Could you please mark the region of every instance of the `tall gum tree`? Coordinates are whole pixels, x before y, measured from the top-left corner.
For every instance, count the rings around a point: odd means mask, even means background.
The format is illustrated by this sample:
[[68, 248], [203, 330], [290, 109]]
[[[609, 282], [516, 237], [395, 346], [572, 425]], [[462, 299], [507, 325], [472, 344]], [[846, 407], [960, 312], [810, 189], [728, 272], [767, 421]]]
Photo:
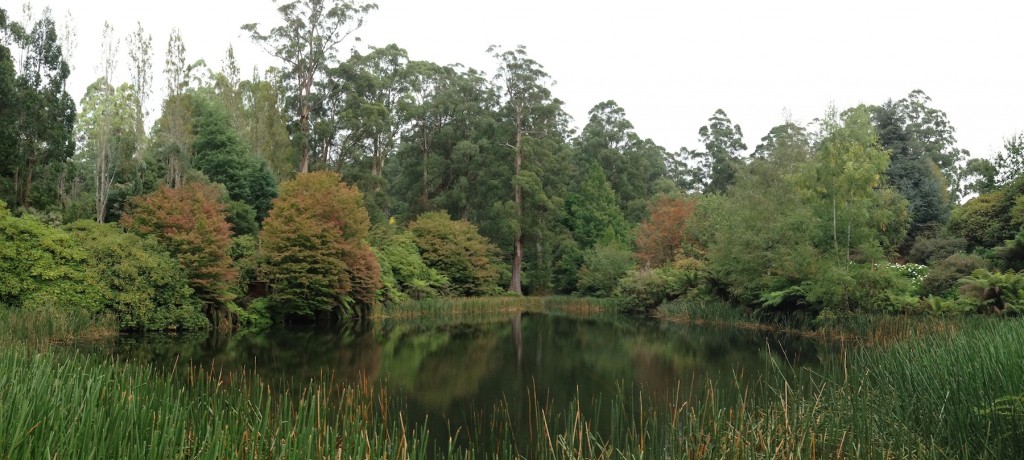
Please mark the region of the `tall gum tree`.
[[311, 156], [311, 117], [316, 96], [314, 92], [315, 82], [324, 78], [327, 70], [339, 62], [338, 52], [343, 42], [362, 26], [365, 16], [377, 8], [377, 4], [330, 0], [295, 0], [284, 3], [277, 9], [284, 24], [277, 25], [266, 32], [261, 32], [257, 23], [244, 24], [242, 29], [250, 34], [251, 38], [268, 52], [282, 60], [286, 64], [282, 74], [291, 86], [287, 89], [290, 93], [288, 105], [296, 119], [302, 148], [298, 172], [304, 173], [309, 171]]
[[533, 142], [551, 136], [559, 136], [565, 119], [561, 101], [553, 98], [548, 87], [552, 80], [540, 64], [527, 56], [525, 47], [519, 46], [513, 50], [503, 50], [495, 45], [487, 49], [498, 63], [498, 69], [495, 78], [503, 94], [504, 109], [511, 125], [511, 139], [504, 145], [512, 150], [513, 176], [513, 252], [511, 278], [508, 290], [516, 294], [522, 294], [524, 199], [524, 182], [536, 177], [536, 173], [527, 175], [526, 154], [529, 147], [536, 147]]

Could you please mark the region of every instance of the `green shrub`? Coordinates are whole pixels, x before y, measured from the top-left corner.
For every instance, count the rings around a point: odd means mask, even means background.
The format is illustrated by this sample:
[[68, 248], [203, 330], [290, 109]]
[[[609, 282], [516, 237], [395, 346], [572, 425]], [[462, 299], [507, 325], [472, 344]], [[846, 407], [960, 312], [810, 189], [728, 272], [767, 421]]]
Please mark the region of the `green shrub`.
[[919, 264], [933, 264], [938, 261], [945, 259], [953, 254], [965, 252], [968, 244], [966, 239], [958, 237], [936, 237], [918, 236], [915, 240], [908, 254], [908, 261]]
[[89, 253], [68, 233], [60, 229], [49, 227], [32, 217], [16, 218], [6, 208], [0, 207], [0, 304], [13, 308], [39, 309], [46, 308], [69, 309], [73, 307], [96, 313], [104, 309], [105, 301], [102, 286], [103, 281], [96, 272], [87, 269]]
[[262, 256], [260, 252], [258, 239], [252, 235], [233, 237], [228, 252], [238, 273], [237, 293], [240, 299], [249, 292], [251, 286], [255, 283], [266, 281], [267, 278]]
[[500, 275], [497, 257], [499, 250], [477, 231], [477, 227], [466, 221], [451, 220], [445, 212], [430, 212], [421, 215], [408, 227], [426, 265], [448, 279], [450, 285], [449, 294], [457, 296], [472, 296], [494, 294], [502, 291], [497, 284]]
[[123, 330], [194, 330], [209, 328], [209, 322], [202, 313], [200, 304], [193, 294], [184, 271], [177, 262], [153, 238], [144, 238], [123, 231], [114, 224], [100, 224], [90, 221], [78, 221], [66, 227], [74, 242], [88, 254], [87, 270], [92, 278], [100, 281], [97, 285], [102, 294], [104, 309], [114, 314]]
[[620, 280], [616, 294], [621, 299], [623, 308], [630, 310], [646, 310], [655, 308], [664, 303], [687, 295], [694, 292], [704, 284], [706, 276], [703, 270], [703, 264], [694, 260], [695, 264], [688, 265], [677, 263], [671, 266], [654, 269], [641, 269], [628, 272], [626, 276]]
[[971, 299], [979, 313], [1001, 313], [1006, 312], [1019, 313], [1024, 311], [1024, 274], [1011, 271], [1003, 272], [991, 272], [985, 269], [977, 269], [969, 276], [962, 278], [959, 282], [961, 286], [960, 292], [964, 298]]
[[577, 286], [577, 293], [583, 295], [601, 296], [606, 297], [611, 296], [621, 280], [635, 265], [631, 251], [618, 244], [613, 243], [609, 244], [599, 244], [594, 248], [585, 252], [583, 265], [580, 271]]
[[243, 307], [232, 302], [227, 304], [227, 308], [237, 316], [240, 328], [245, 329], [262, 329], [271, 326], [273, 322], [271, 318], [270, 300], [266, 297], [251, 300], [247, 306]]
[[411, 233], [396, 229], [390, 226], [376, 228], [371, 232], [370, 241], [381, 267], [382, 279], [381, 298], [386, 302], [398, 302], [410, 299], [420, 299], [437, 296], [448, 291], [449, 287], [448, 280], [434, 269], [427, 266], [423, 259]]
[[921, 287], [922, 294], [928, 296], [937, 296], [950, 298], [955, 295], [959, 280], [969, 275], [977, 269], [989, 267], [989, 261], [977, 255], [960, 253], [951, 255], [933, 264], [926, 277], [922, 280]]

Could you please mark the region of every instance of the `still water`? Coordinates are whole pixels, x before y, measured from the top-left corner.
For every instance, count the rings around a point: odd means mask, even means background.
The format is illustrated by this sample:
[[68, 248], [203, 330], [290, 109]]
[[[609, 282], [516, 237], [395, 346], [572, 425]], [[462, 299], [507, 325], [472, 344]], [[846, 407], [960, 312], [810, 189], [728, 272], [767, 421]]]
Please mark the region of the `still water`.
[[566, 408], [574, 399], [599, 411], [600, 401], [621, 393], [700, 401], [713, 387], [717, 398], [737, 397], [768, 373], [778, 374], [780, 368], [794, 370], [818, 367], [827, 352], [816, 342], [793, 337], [725, 328], [703, 328], [629, 317], [572, 317], [537, 314], [516, 314], [463, 323], [421, 321], [388, 321], [327, 327], [282, 327], [256, 333], [244, 333], [227, 336], [146, 334], [122, 336], [108, 348], [93, 350], [131, 361], [152, 363], [166, 369], [200, 366], [227, 372], [239, 368], [254, 369], [264, 380], [292, 390], [331, 372], [343, 380], [371, 379], [401, 398], [406, 420], [427, 421], [432, 433], [443, 437], [477, 420], [498, 403], [515, 413], [528, 411], [531, 398]]

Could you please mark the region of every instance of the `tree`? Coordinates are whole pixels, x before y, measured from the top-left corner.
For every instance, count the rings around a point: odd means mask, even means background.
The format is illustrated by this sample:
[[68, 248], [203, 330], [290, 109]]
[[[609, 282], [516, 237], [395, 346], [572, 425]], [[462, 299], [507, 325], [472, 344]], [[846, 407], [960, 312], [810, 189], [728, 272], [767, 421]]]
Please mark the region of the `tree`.
[[847, 267], [855, 248], [861, 251], [869, 250], [872, 243], [877, 243], [876, 230], [871, 221], [882, 213], [875, 209], [877, 191], [881, 186], [881, 176], [888, 168], [888, 153], [880, 147], [866, 107], [861, 106], [846, 112], [840, 116], [832, 112], [824, 121], [824, 135], [807, 176], [808, 188], [818, 200], [820, 216], [825, 223], [823, 235], [831, 241], [834, 262], [836, 267]]
[[[516, 294], [522, 294], [523, 249], [524, 231], [524, 181], [538, 183], [536, 172], [530, 170], [527, 153], [538, 155], [550, 152], [551, 148], [540, 143], [547, 136], [559, 136], [564, 119], [560, 101], [552, 98], [550, 91], [546, 86], [550, 78], [541, 65], [527, 56], [525, 47], [519, 46], [515, 50], [503, 51], [492, 45], [488, 50], [499, 64], [495, 79], [501, 84], [505, 108], [511, 127], [511, 140], [505, 145], [512, 150], [513, 179], [512, 184], [513, 197], [512, 204], [513, 250], [511, 279], [508, 290]], [[547, 201], [542, 187], [531, 187], [535, 201]]]
[[137, 29], [129, 35], [128, 40], [129, 69], [131, 84], [134, 89], [135, 97], [135, 106], [136, 124], [135, 131], [140, 139], [137, 143], [136, 158], [140, 155], [146, 139], [145, 119], [148, 115], [147, 105], [152, 91], [153, 78], [152, 63], [153, 54], [152, 47], [152, 35], [146, 33], [143, 28], [141, 22], [137, 22]]
[[473, 296], [494, 294], [498, 289], [497, 285], [499, 273], [495, 259], [499, 251], [487, 239], [481, 236], [474, 225], [462, 220], [452, 220], [445, 212], [429, 212], [421, 215], [408, 226], [427, 266], [435, 270], [448, 279], [451, 287], [451, 294], [458, 296]]
[[136, 99], [133, 89], [126, 83], [115, 89], [104, 76], [89, 86], [82, 102], [82, 109], [76, 129], [78, 136], [82, 143], [82, 152], [92, 166], [94, 179], [95, 205], [95, 219], [99, 224], [106, 221], [109, 198], [118, 178], [128, 170], [133, 163], [133, 156], [138, 142], [136, 116]]
[[724, 193], [728, 186], [733, 183], [737, 169], [742, 163], [741, 153], [748, 147], [743, 143], [742, 130], [738, 124], [733, 124], [724, 110], [718, 109], [708, 120], [709, 124], [700, 128], [699, 135], [705, 150], [701, 152], [690, 152], [698, 174], [694, 181], [704, 193]]
[[1004, 139], [1004, 148], [1002, 152], [998, 153], [993, 163], [994, 166], [998, 172], [996, 183], [1000, 185], [1004, 185], [1012, 182], [1021, 177], [1024, 172], [1024, 133], [1018, 133], [1008, 138]]
[[637, 231], [636, 250], [633, 255], [641, 264], [653, 268], [663, 266], [671, 262], [682, 253], [684, 242], [688, 240], [688, 222], [693, 215], [698, 201], [693, 198], [682, 196], [661, 196], [656, 199], [650, 209], [650, 216], [642, 223]]
[[254, 210], [256, 222], [262, 222], [268, 214], [273, 199], [277, 193], [275, 180], [264, 162], [252, 156], [234, 130], [224, 109], [208, 97], [196, 96], [194, 105], [193, 120], [194, 134], [193, 147], [195, 159], [193, 163], [195, 168], [202, 172], [211, 180], [225, 185], [231, 200], [243, 203]]
[[310, 317], [332, 315], [339, 317], [366, 317], [370, 307], [376, 305], [381, 273], [380, 266], [368, 243], [369, 218], [358, 189], [344, 184], [337, 173], [320, 171], [301, 175], [283, 183], [261, 233], [262, 250], [266, 259], [268, 276], [272, 290], [271, 299], [279, 319], [291, 316]]
[[257, 157], [267, 162], [269, 168], [278, 181], [290, 178], [295, 174], [295, 149], [288, 136], [286, 115], [282, 112], [278, 87], [254, 72], [251, 78], [240, 83], [239, 88], [243, 102], [243, 118], [247, 124], [240, 134], [251, 152]]
[[163, 160], [165, 164], [167, 185], [177, 187], [183, 184], [191, 162], [193, 132], [191, 112], [192, 106], [191, 96], [187, 92], [191, 78], [191, 72], [196, 65], [186, 65], [185, 46], [179, 31], [175, 28], [171, 32], [168, 43], [164, 73], [166, 78], [167, 96], [163, 103], [162, 114], [154, 134], [162, 143]]
[[[23, 55], [14, 83], [14, 97], [4, 99], [0, 112], [6, 112], [8, 137], [0, 158], [0, 176], [10, 185], [9, 200], [26, 209], [32, 205], [32, 190], [36, 180], [47, 168], [64, 163], [74, 152], [73, 130], [75, 119], [75, 104], [64, 88], [70, 69], [63, 55], [55, 23], [47, 7], [29, 31], [12, 22], [8, 23], [4, 12], [4, 29], [10, 33]], [[5, 84], [10, 92], [10, 71], [4, 71]], [[10, 59], [10, 49], [4, 44], [2, 54], [9, 56], [1, 61]]]
[[121, 217], [120, 226], [141, 235], [151, 235], [174, 256], [185, 270], [196, 296], [206, 303], [206, 313], [219, 328], [227, 315], [223, 305], [234, 298], [233, 289], [238, 274], [228, 254], [231, 243], [231, 232], [225, 217], [225, 205], [220, 201], [221, 191], [216, 187], [199, 183], [190, 183], [174, 189], [163, 187], [151, 194], [134, 198], [128, 211]]
[[586, 250], [592, 248], [599, 242], [611, 243], [616, 242], [626, 242], [627, 224], [616, 203], [615, 195], [600, 166], [595, 163], [589, 169], [577, 193], [571, 193], [566, 202], [568, 227], [572, 232], [574, 238], [579, 244], [581, 249]]
[[[470, 219], [471, 212], [480, 213], [485, 207], [489, 208], [496, 198], [490, 195], [498, 192], [484, 176], [500, 165], [488, 162], [484, 155], [497, 148], [493, 145], [497, 125], [496, 114], [499, 99], [492, 85], [479, 73], [472, 70], [462, 71], [450, 66], [443, 67], [429, 62], [413, 61], [408, 64], [411, 92], [402, 111], [408, 128], [396, 153], [398, 175], [391, 188], [397, 206], [407, 205], [396, 214], [412, 217], [422, 212], [441, 209], [458, 218]], [[484, 193], [489, 188], [493, 193]]]
[[633, 222], [639, 221], [644, 213], [647, 201], [653, 196], [660, 181], [669, 177], [666, 165], [667, 151], [649, 139], [642, 139], [634, 132], [632, 124], [626, 119], [624, 110], [613, 101], [605, 101], [592, 108], [589, 113], [590, 119], [577, 140], [581, 160], [580, 171], [587, 171], [591, 163], [600, 165], [615, 194], [617, 204], [627, 218]]
[[374, 4], [363, 4], [345, 0], [294, 0], [283, 4], [278, 9], [284, 24], [273, 27], [266, 33], [260, 32], [258, 23], [247, 24], [242, 27], [256, 43], [262, 45], [266, 51], [282, 60], [286, 64], [282, 75], [289, 83], [290, 96], [287, 105], [297, 119], [299, 139], [302, 147], [299, 168], [300, 173], [308, 172], [311, 158], [311, 115], [315, 104], [314, 84], [324, 78], [325, 72], [339, 61], [337, 53], [341, 43], [362, 26], [365, 15], [378, 7]]
[[870, 108], [872, 117], [879, 139], [880, 145], [891, 152], [891, 159], [887, 175], [889, 182], [910, 204], [911, 226], [908, 236], [912, 239], [923, 229], [930, 225], [943, 223], [948, 219], [949, 213], [948, 192], [945, 185], [945, 178], [932, 158], [931, 148], [922, 138], [921, 125], [911, 123], [912, 111], [909, 100], [902, 100], [897, 103], [890, 100], [883, 105]]

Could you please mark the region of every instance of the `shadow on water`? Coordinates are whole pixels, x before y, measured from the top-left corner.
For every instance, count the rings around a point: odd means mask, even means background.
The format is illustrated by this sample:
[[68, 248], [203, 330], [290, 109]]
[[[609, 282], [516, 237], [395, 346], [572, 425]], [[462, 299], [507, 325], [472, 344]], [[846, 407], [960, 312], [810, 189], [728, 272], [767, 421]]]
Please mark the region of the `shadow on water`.
[[113, 354], [117, 359], [148, 363], [167, 370], [196, 366], [226, 373], [243, 369], [252, 370], [278, 391], [299, 391], [311, 381], [328, 374], [343, 382], [355, 382], [364, 377], [385, 387], [401, 401], [390, 405], [403, 411], [406, 421], [425, 421], [436, 440], [446, 440], [457, 432], [465, 436], [469, 427], [484, 427], [499, 405], [508, 410], [502, 416], [527, 433], [531, 407], [538, 403], [548, 408], [568, 410], [575, 401], [596, 420], [606, 420], [613, 396], [643, 394], [651, 399], [699, 404], [711, 386], [722, 403], [738, 399], [764, 384], [763, 375], [820, 367], [820, 356], [829, 354], [826, 345], [797, 337], [734, 329], [685, 326], [641, 318], [614, 317], [582, 318], [516, 312], [463, 322], [421, 320], [357, 322], [331, 326], [289, 326], [264, 331], [230, 335], [208, 334], [164, 334], [124, 335], [107, 347], [96, 347], [92, 352]]

